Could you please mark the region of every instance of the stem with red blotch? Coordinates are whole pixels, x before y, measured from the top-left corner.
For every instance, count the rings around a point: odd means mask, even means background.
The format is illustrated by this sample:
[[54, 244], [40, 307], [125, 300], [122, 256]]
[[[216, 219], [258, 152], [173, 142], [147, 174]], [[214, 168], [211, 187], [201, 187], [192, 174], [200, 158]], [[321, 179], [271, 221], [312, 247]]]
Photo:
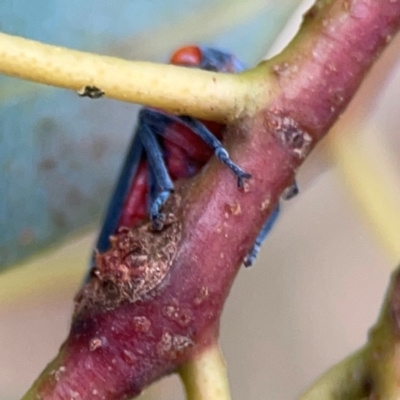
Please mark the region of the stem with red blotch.
[[[243, 190], [238, 190], [230, 172], [213, 159], [201, 173], [189, 182], [179, 186], [173, 199], [167, 206], [177, 219], [171, 226], [171, 241], [176, 244], [172, 258], [159, 257], [169, 268], [163, 280], [132, 303], [129, 299], [129, 283], [117, 280], [127, 278], [120, 270], [104, 274], [100, 271], [81, 292], [69, 335], [58, 356], [44, 372], [24, 399], [35, 400], [97, 399], [112, 400], [126, 399], [137, 394], [153, 381], [171, 372], [215, 343], [218, 337], [220, 314], [239, 267], [264, 222], [275, 206], [283, 190], [293, 181], [296, 170], [319, 140], [324, 136], [348, 103], [371, 65], [400, 26], [400, 1], [339, 0], [334, 2], [320, 1], [307, 13], [301, 30], [286, 50], [272, 60], [263, 63], [246, 74], [250, 87], [273, 88], [273, 92], [249, 94], [249, 101], [254, 105], [253, 112], [242, 116], [228, 126], [226, 145], [234, 161], [253, 176]], [[121, 236], [115, 243], [124, 243], [125, 237]]]

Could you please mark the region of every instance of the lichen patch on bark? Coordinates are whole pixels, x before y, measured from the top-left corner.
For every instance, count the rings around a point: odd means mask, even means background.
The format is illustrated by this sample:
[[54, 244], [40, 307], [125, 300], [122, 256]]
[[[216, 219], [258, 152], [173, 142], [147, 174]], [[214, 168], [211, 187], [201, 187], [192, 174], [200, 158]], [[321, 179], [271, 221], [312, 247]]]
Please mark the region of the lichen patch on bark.
[[147, 221], [140, 226], [133, 229], [122, 228], [119, 232], [110, 238], [111, 247], [107, 252], [96, 255], [96, 264], [91, 273], [91, 278], [88, 284], [83, 287], [76, 297], [75, 315], [89, 308], [100, 308], [104, 311], [114, 309], [123, 302], [127, 301], [131, 303], [146, 299], [148, 294], [158, 287], [166, 278], [175, 257], [181, 237], [181, 223], [173, 211], [177, 206], [177, 196], [174, 195], [165, 215], [164, 228], [160, 231], [154, 230], [151, 222]]
[[298, 121], [295, 120], [288, 115], [282, 115], [278, 110], [273, 110], [268, 116], [267, 125], [269, 129], [276, 137], [284, 147], [286, 149], [297, 158], [301, 160], [305, 158], [312, 149], [313, 141], [311, 134], [301, 127]]

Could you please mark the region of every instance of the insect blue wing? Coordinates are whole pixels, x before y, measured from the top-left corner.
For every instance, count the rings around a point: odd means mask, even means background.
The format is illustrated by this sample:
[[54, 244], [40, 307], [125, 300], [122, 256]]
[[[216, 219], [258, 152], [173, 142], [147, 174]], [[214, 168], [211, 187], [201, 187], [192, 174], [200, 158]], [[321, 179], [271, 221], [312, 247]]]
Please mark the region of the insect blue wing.
[[[109, 239], [116, 231], [121, 214], [123, 210], [124, 203], [132, 182], [134, 179], [140, 162], [144, 154], [142, 144], [139, 136], [136, 133], [131, 143], [116, 185], [107, 209], [102, 227], [95, 245], [95, 249], [101, 253], [106, 251], [110, 248], [110, 243]], [[95, 253], [93, 252], [89, 267], [90, 269], [94, 264]]]
[[[163, 157], [160, 145], [153, 131], [158, 131], [165, 128], [162, 122], [148, 117], [153, 113], [147, 113], [147, 109], [145, 108], [140, 111], [138, 125], [135, 135], [131, 143], [116, 185], [107, 209], [102, 227], [96, 243], [95, 248], [98, 252], [102, 253], [108, 250], [110, 246], [110, 236], [114, 234], [117, 230], [126, 199], [129, 194], [131, 185], [135, 178], [139, 164], [144, 156], [148, 160], [149, 180], [151, 192], [148, 206], [150, 215], [155, 222], [159, 213], [159, 208], [164, 204], [173, 188], [173, 184], [169, 176]], [[94, 265], [95, 259], [95, 252], [93, 252], [90, 264], [90, 268]], [[158, 190], [154, 190], [156, 186]]]

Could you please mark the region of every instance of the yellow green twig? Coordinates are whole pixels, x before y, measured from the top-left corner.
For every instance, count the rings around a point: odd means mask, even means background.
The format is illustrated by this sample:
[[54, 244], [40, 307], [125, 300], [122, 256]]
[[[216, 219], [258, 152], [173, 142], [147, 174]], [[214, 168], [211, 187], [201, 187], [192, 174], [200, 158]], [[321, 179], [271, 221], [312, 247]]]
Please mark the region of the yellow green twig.
[[0, 33], [0, 73], [34, 81], [40, 83], [79, 91], [88, 86], [96, 86], [108, 97], [124, 101], [134, 102], [161, 108], [167, 111], [182, 114], [189, 114], [195, 117], [224, 121], [238, 117], [246, 106], [247, 110], [251, 105], [250, 97], [257, 94], [262, 88], [256, 86], [252, 87], [251, 82], [248, 78], [252, 74], [223, 74], [201, 70], [146, 62], [133, 62], [121, 59], [87, 53], [49, 45], [15, 36]]
[[365, 356], [367, 352], [367, 347], [353, 354], [341, 362], [330, 369], [315, 382], [298, 400], [359, 400], [367, 394], [367, 383], [368, 373], [365, 361]]
[[215, 344], [195, 357], [180, 368], [180, 375], [185, 387], [187, 398], [191, 400], [230, 400], [230, 395], [229, 386], [225, 363], [223, 359], [219, 345], [216, 342]]

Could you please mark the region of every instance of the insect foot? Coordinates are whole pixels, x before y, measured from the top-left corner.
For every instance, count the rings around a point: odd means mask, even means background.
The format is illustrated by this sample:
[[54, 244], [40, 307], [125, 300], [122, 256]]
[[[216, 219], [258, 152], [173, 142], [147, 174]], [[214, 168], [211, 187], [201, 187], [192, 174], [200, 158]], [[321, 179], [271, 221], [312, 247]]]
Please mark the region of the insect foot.
[[243, 188], [245, 179], [249, 179], [251, 178], [251, 174], [244, 172], [239, 166], [232, 162], [226, 149], [222, 147], [220, 147], [216, 149], [215, 153], [218, 159], [223, 163], [234, 173], [237, 178], [237, 184], [239, 188]]
[[154, 231], [161, 231], [168, 222], [168, 216], [164, 213], [159, 212], [162, 206], [163, 206], [170, 196], [173, 190], [165, 190], [160, 193], [154, 201], [151, 207], [150, 214], [151, 219], [152, 223], [152, 227]]

